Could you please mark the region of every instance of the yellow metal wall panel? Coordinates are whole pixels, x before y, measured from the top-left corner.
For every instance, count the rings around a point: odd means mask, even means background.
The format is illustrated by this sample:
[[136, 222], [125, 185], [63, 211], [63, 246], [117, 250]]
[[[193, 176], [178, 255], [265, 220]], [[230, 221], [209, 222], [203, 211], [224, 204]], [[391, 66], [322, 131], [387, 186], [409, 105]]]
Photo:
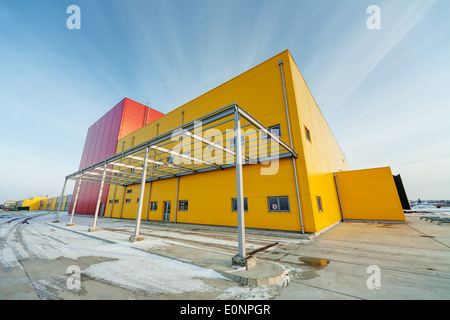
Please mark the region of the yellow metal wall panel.
[[[292, 81], [294, 96], [290, 101], [291, 105], [295, 104], [297, 112], [296, 133], [297, 142], [293, 141], [296, 149], [301, 151], [302, 156], [297, 162], [300, 187], [303, 191], [301, 196], [306, 230], [316, 232], [325, 228], [341, 219], [338, 200], [334, 183], [333, 171], [348, 170], [348, 163], [311, 93], [293, 59], [289, 54], [290, 77], [287, 82]], [[321, 196], [323, 211], [319, 213], [316, 197]], [[306, 139], [305, 127], [309, 130], [311, 140]]]
[[[120, 204], [118, 203], [114, 203], [115, 199], [117, 199], [118, 191], [119, 188], [122, 189], [122, 187], [112, 186], [110, 186], [108, 193], [108, 199], [105, 206], [105, 217], [118, 218], [118, 216], [114, 216], [114, 214], [117, 209], [116, 207]], [[114, 194], [114, 190], [116, 191]]]
[[19, 202], [19, 205], [23, 207], [28, 207], [31, 209], [29, 209], [30, 211], [39, 209], [40, 201], [46, 199], [46, 197], [33, 197], [29, 199], [24, 199]]
[[38, 210], [39, 206], [39, 201], [34, 201], [36, 202], [32, 202], [30, 205], [30, 210]]
[[66, 203], [68, 199], [68, 198], [67, 194], [66, 196], [63, 196], [61, 207], [61, 211], [63, 211], [65, 207]]
[[[296, 198], [294, 182], [291, 178], [290, 159], [281, 159], [279, 174], [260, 177], [260, 166], [244, 166], [243, 172], [244, 180], [244, 196], [248, 202], [248, 210], [245, 214], [245, 227], [278, 229], [300, 231], [300, 222]], [[179, 194], [179, 200], [189, 200], [188, 211], [178, 211], [177, 222], [196, 223], [233, 226], [237, 226], [237, 213], [232, 211], [232, 198], [236, 198], [235, 168], [229, 168], [222, 171], [213, 171], [180, 177]], [[289, 196], [290, 212], [268, 212], [268, 196]]]
[[379, 168], [341, 172], [336, 173], [340, 196], [345, 219], [366, 220], [385, 220], [404, 221], [405, 218], [390, 167]]
[[120, 215], [123, 203], [124, 195], [125, 188], [120, 186], [109, 187], [108, 198], [105, 208], [105, 216], [107, 217], [116, 218], [120, 218]]
[[55, 211], [56, 209], [56, 207], [57, 197], [53, 197], [52, 200], [51, 211]]
[[137, 208], [137, 200], [136, 200], [139, 194], [139, 185], [135, 185], [131, 186], [128, 186], [127, 189], [133, 191], [130, 193], [126, 193], [124, 198], [122, 218], [129, 219], [134, 219], [136, 218]]
[[38, 210], [39, 208], [39, 202], [43, 199], [45, 199], [42, 197], [34, 197], [30, 199], [24, 199], [22, 203], [22, 206], [25, 207], [30, 207], [30, 211], [33, 210]]
[[32, 202], [30, 206], [30, 210], [37, 210], [39, 209], [40, 201], [43, 199], [45, 199], [45, 197], [34, 197]]
[[32, 202], [31, 203], [31, 199], [25, 199], [23, 200], [18, 203], [18, 208], [19, 206], [22, 207], [30, 207]]
[[[150, 201], [157, 201], [157, 211], [149, 211], [148, 220], [163, 221], [164, 203], [169, 201], [171, 202], [170, 217], [170, 221], [174, 221], [175, 208], [176, 192], [176, 178], [172, 178], [168, 179], [158, 180], [152, 182], [151, 198]], [[132, 215], [135, 220], [137, 211], [136, 211]], [[148, 213], [144, 209], [145, 215]]]

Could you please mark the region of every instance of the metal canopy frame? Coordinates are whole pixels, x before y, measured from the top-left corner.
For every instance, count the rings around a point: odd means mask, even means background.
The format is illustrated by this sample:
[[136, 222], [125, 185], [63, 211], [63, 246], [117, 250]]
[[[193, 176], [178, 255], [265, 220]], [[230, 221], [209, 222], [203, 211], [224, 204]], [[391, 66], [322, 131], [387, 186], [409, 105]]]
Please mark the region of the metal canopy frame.
[[[70, 226], [73, 220], [81, 182], [93, 182], [101, 184], [93, 224], [89, 231], [97, 230], [96, 226], [103, 184], [109, 184], [123, 186], [141, 184], [135, 234], [129, 241], [139, 240], [139, 231], [144, 195], [145, 183], [156, 180], [183, 176], [211, 170], [222, 170], [228, 167], [236, 167], [236, 174], [238, 213], [239, 256], [245, 258], [244, 208], [243, 201], [242, 164], [253, 164], [288, 157], [297, 158], [297, 153], [276, 134], [263, 125], [235, 103], [233, 103], [197, 119], [166, 132], [97, 163], [66, 176], [62, 193], [64, 193], [67, 180], [79, 180], [71, 215]], [[55, 221], [57, 223], [60, 210], [59, 205]], [[234, 124], [230, 130], [230, 121]], [[240, 145], [235, 141], [241, 141]]]

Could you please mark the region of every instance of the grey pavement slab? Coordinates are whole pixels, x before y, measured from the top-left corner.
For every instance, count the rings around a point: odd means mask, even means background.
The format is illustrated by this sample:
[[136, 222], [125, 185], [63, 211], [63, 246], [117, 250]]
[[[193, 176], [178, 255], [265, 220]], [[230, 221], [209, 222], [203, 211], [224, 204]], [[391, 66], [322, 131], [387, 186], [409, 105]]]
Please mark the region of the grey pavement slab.
[[[237, 236], [231, 228], [188, 226], [147, 222], [141, 228], [145, 240], [131, 245], [127, 239], [133, 233], [134, 221], [103, 218], [99, 219], [99, 232], [88, 232], [90, 218], [75, 217], [75, 226], [69, 227], [62, 223], [48, 225], [103, 241], [108, 245], [118, 244], [118, 249], [126, 244], [144, 251], [218, 271], [234, 281], [215, 279], [208, 280], [218, 290], [211, 292], [186, 292], [178, 294], [161, 294], [149, 297], [82, 274], [82, 290], [77, 293], [51, 289], [51, 285], [63, 285], [67, 278], [67, 265], [76, 264], [82, 268], [106, 261], [104, 257], [88, 256], [71, 259], [62, 257], [55, 260], [37, 259], [22, 259], [20, 267], [0, 269], [0, 291], [2, 299], [159, 299], [188, 299], [198, 300], [219, 298], [222, 291], [231, 297], [253, 297], [279, 300], [352, 299], [435, 299], [450, 300], [450, 224], [431, 223], [413, 215], [408, 215], [406, 224], [355, 222], [341, 222], [320, 235], [305, 237], [273, 231], [267, 232], [255, 230], [248, 234], [249, 251], [272, 244], [267, 249], [256, 252], [257, 266], [249, 270], [234, 269], [231, 265], [231, 259], [237, 251]], [[9, 232], [9, 240], [1, 243], [5, 249], [9, 243], [16, 243], [20, 237], [13, 237], [19, 230]], [[251, 288], [262, 287], [263, 296]], [[240, 295], [231, 295], [234, 289]], [[150, 245], [161, 242], [165, 245]], [[38, 286], [36, 292], [31, 285]], [[248, 284], [234, 288], [238, 284]]]

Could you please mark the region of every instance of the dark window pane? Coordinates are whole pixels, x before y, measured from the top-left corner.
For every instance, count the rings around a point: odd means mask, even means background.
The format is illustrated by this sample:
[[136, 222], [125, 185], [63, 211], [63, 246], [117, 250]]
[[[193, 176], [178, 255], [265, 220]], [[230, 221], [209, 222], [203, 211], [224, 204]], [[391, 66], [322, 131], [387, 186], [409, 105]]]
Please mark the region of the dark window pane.
[[319, 212], [323, 212], [323, 210], [321, 198], [320, 196], [316, 196], [317, 201], [318, 209]]
[[289, 201], [288, 197], [279, 197], [279, 203], [281, 212], [282, 211], [289, 211]]
[[279, 211], [278, 200], [277, 202], [277, 197], [269, 197], [268, 200], [269, 207], [269, 211]]

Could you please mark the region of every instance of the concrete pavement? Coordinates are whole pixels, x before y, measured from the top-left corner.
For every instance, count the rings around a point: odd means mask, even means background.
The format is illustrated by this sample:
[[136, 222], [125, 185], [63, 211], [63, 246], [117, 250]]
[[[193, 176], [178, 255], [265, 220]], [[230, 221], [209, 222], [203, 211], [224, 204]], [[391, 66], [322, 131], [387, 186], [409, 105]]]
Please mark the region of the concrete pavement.
[[[150, 253], [166, 257], [199, 266], [208, 268], [218, 272], [225, 277], [242, 285], [261, 286], [268, 286], [278, 284], [284, 281], [286, 276], [286, 270], [282, 265], [276, 262], [265, 259], [257, 260], [256, 266], [248, 270], [244, 268], [236, 268], [231, 265], [232, 257], [236, 254], [236, 250], [233, 246], [227, 247], [209, 242], [203, 243], [196, 242], [189, 238], [190, 234], [189, 230], [195, 229], [196, 233], [211, 234], [211, 238], [233, 237], [234, 229], [209, 226], [199, 226], [176, 224], [176, 225], [151, 222], [141, 224], [141, 235], [145, 238], [155, 238], [169, 239], [167, 235], [155, 234], [158, 230], [175, 232], [186, 235], [179, 238], [180, 242], [165, 247], [140, 246], [140, 242], [135, 242], [132, 246]], [[54, 226], [82, 234], [94, 238], [111, 243], [119, 243], [123, 242], [123, 237], [118, 238], [112, 234], [121, 233], [132, 233], [132, 229], [126, 226], [131, 221], [117, 220], [111, 222], [111, 219], [101, 219], [108, 225], [99, 229], [109, 231], [108, 233], [102, 232], [90, 232], [87, 226], [81, 225], [67, 226], [63, 224]], [[261, 238], [265, 245], [267, 241], [275, 243], [283, 236], [283, 233], [259, 231], [252, 230], [249, 234], [253, 234], [252, 238]], [[308, 239], [307, 236], [288, 234], [286, 236], [293, 237], [300, 239]], [[117, 226], [113, 225], [116, 221]]]
[[408, 216], [406, 224], [366, 223], [348, 222], [342, 223], [303, 246], [294, 249], [288, 254], [276, 260], [281, 263], [298, 265], [301, 270], [290, 282], [289, 286], [281, 292], [277, 299], [439, 299], [450, 299], [450, 226], [433, 224], [420, 219], [416, 216]]
[[[285, 285], [274, 299], [450, 299], [450, 224], [440, 225], [422, 220], [417, 216], [408, 216], [406, 224], [366, 222], [342, 222], [309, 241], [301, 240], [302, 236], [298, 235], [298, 241], [284, 241], [280, 239], [296, 236], [291, 234], [272, 232], [269, 237], [266, 231], [251, 230], [250, 234], [270, 242], [281, 241], [275, 246], [254, 254], [258, 262], [256, 267], [250, 270], [237, 270], [231, 267], [231, 257], [236, 253], [231, 247], [229, 253], [206, 246], [171, 246], [162, 252], [158, 249], [146, 251], [216, 270], [232, 280], [249, 285], [271, 285], [285, 281]], [[181, 233], [193, 228], [198, 232], [210, 232], [218, 235], [232, 231], [226, 228], [193, 226], [178, 224], [171, 227]], [[152, 237], [152, 229], [156, 223], [142, 225], [142, 234]], [[171, 226], [160, 224], [161, 227], [167, 229]]]
[[[419, 219], [419, 216], [407, 216], [407, 224], [350, 222], [340, 223], [323, 233], [309, 240], [298, 234], [258, 230], [247, 230], [249, 251], [271, 245], [253, 255], [257, 258], [257, 266], [250, 270], [237, 270], [231, 266], [231, 259], [237, 249], [237, 236], [232, 228], [227, 228], [148, 222], [142, 223], [141, 232], [147, 241], [130, 244], [127, 240], [134, 230], [134, 220], [99, 219], [99, 232], [88, 232], [90, 219], [75, 217], [75, 226], [67, 227], [63, 221], [56, 224], [48, 222], [52, 226], [111, 243], [128, 244], [141, 250], [215, 270], [232, 280], [253, 287], [271, 285], [271, 290], [268, 298], [279, 300], [320, 299], [439, 299], [450, 299], [450, 224], [440, 225]], [[45, 290], [32, 290], [28, 282], [49, 277], [65, 281], [67, 276], [63, 277], [68, 264], [78, 265], [82, 268], [103, 261], [98, 257], [83, 257], [73, 260], [61, 257], [56, 260], [30, 259], [21, 261], [25, 274], [21, 269], [0, 270], [0, 288], [3, 296], [24, 299], [60, 298], [65, 299], [191, 299], [197, 300], [216, 299], [221, 290], [227, 290], [233, 283], [216, 280], [214, 285], [220, 291], [210, 292], [187, 292], [176, 295], [143, 296], [138, 293], [99, 282], [92, 278], [83, 278], [84, 290], [77, 296], [63, 291], [56, 296], [37, 296], [36, 292], [45, 292]], [[20, 240], [18, 230], [9, 232], [9, 241]], [[164, 246], [153, 246], [148, 243], [164, 240]], [[5, 247], [9, 242], [3, 241]]]

